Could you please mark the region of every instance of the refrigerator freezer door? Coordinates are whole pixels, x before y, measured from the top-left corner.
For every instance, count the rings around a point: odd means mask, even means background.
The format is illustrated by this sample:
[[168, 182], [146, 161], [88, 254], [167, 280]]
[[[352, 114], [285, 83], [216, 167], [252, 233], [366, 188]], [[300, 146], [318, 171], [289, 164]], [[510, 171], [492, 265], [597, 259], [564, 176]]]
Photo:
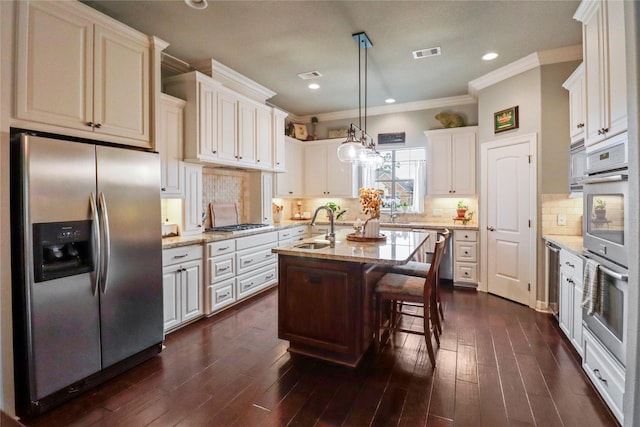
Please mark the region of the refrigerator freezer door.
[[32, 224], [40, 222], [73, 221], [91, 219], [89, 197], [95, 190], [95, 148], [91, 145], [23, 135], [21, 142], [22, 161], [25, 174], [23, 178], [25, 196], [23, 202], [25, 249], [25, 297], [30, 307], [24, 319], [30, 332], [27, 338], [27, 359], [33, 371], [30, 383], [30, 399], [36, 400], [99, 371], [101, 367], [100, 355], [99, 298], [93, 291], [93, 272], [35, 283], [33, 271], [33, 243]]
[[97, 191], [103, 201], [102, 214], [106, 212], [103, 238], [109, 234], [109, 255], [104, 258], [107, 273], [101, 294], [101, 336], [103, 368], [111, 365], [163, 341], [162, 261], [160, 195], [160, 167], [158, 153], [126, 150], [104, 146], [97, 146]]

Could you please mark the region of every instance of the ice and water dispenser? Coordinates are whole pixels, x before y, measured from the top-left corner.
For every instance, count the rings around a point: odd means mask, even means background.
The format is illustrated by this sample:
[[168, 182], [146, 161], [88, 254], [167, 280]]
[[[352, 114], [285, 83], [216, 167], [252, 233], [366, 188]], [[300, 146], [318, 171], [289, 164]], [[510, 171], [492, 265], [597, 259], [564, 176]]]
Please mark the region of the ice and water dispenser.
[[93, 271], [92, 240], [91, 220], [79, 221], [44, 223], [33, 223], [34, 261], [34, 279], [36, 283]]

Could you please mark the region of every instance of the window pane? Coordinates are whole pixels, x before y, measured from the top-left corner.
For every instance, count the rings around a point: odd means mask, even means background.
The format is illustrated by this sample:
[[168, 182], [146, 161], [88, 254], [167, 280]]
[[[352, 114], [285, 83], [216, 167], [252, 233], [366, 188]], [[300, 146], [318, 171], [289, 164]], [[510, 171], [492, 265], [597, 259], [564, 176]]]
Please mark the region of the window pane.
[[410, 149], [402, 150], [380, 151], [385, 160], [384, 164], [374, 172], [374, 188], [383, 190], [383, 210], [390, 209], [393, 201], [398, 208], [410, 209], [415, 212], [422, 212], [425, 187], [425, 149]]

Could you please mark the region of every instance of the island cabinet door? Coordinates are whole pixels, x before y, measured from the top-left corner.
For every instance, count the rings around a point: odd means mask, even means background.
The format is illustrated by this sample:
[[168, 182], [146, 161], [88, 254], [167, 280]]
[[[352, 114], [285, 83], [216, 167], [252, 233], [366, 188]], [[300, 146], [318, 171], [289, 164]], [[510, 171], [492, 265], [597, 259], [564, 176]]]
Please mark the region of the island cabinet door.
[[291, 341], [289, 351], [300, 353], [351, 366], [355, 366], [362, 355], [364, 345], [362, 337], [364, 308], [363, 303], [364, 295], [362, 283], [361, 264], [285, 256], [279, 256], [279, 338]]

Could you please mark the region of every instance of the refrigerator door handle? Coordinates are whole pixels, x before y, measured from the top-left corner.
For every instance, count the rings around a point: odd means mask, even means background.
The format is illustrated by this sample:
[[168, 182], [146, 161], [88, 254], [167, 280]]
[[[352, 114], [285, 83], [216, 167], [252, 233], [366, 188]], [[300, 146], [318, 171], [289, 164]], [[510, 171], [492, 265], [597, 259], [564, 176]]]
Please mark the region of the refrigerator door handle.
[[94, 272], [93, 276], [94, 278], [92, 286], [94, 295], [96, 294], [98, 286], [100, 280], [101, 268], [101, 235], [98, 212], [94, 193], [90, 193], [89, 201], [90, 201], [93, 237], [92, 242], [92, 248], [94, 268]]
[[103, 237], [103, 248], [104, 250], [101, 265], [101, 290], [103, 294], [107, 292], [107, 286], [109, 263], [111, 252], [109, 221], [107, 205], [104, 193], [101, 192], [99, 196], [99, 207], [101, 214]]

